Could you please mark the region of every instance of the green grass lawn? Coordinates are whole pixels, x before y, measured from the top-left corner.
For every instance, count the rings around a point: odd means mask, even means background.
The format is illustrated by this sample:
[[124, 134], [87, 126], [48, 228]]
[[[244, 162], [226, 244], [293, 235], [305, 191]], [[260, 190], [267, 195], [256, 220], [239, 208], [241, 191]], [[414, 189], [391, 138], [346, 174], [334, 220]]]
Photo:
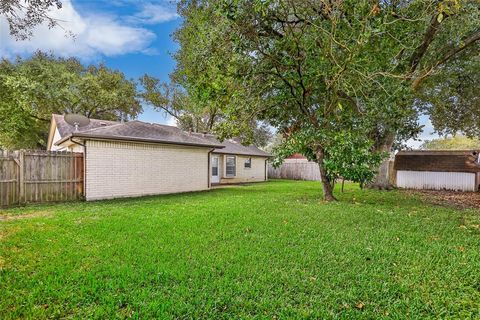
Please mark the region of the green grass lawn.
[[31, 206], [1, 212], [9, 218], [0, 221], [0, 318], [218, 318], [395, 318], [421, 319], [434, 318], [480, 318], [480, 214], [472, 210], [458, 210], [428, 205], [403, 192], [362, 190], [350, 185], [344, 195], [337, 192], [340, 202], [327, 204], [321, 201], [319, 183], [280, 181], [218, 189], [206, 192], [98, 202]]

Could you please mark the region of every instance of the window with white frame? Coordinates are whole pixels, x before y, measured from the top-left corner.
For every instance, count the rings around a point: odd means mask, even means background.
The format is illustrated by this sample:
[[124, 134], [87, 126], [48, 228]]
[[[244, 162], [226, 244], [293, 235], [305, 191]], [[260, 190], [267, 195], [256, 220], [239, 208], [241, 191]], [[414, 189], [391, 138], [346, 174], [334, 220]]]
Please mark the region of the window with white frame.
[[251, 158], [247, 158], [244, 163], [244, 168], [251, 168]]
[[234, 177], [236, 174], [236, 157], [234, 156], [226, 156], [226, 176], [229, 177]]

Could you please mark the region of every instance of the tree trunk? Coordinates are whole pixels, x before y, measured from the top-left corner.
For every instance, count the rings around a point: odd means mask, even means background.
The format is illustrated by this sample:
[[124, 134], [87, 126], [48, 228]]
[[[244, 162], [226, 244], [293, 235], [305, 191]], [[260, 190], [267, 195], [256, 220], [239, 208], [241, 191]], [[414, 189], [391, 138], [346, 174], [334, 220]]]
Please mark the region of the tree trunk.
[[376, 176], [375, 176], [374, 180], [366, 185], [368, 188], [372, 188], [384, 190], [388, 190], [392, 188], [389, 177], [389, 159], [385, 159], [381, 164], [378, 171]]
[[324, 156], [324, 152], [322, 148], [321, 147], [317, 147], [316, 152], [316, 158], [320, 173], [321, 181], [323, 188], [323, 198], [324, 200], [329, 202], [334, 201], [336, 201], [336, 199], [333, 195], [333, 190], [331, 182], [328, 177], [327, 174], [326, 169], [325, 169], [323, 164]]
[[[384, 190], [389, 190], [394, 187], [390, 184], [389, 173], [389, 163], [390, 159], [386, 158], [381, 164], [373, 181], [366, 185], [367, 188], [372, 188]], [[390, 153], [393, 145], [394, 139], [394, 134], [387, 134], [382, 141], [375, 147], [375, 151], [381, 152], [385, 152]]]

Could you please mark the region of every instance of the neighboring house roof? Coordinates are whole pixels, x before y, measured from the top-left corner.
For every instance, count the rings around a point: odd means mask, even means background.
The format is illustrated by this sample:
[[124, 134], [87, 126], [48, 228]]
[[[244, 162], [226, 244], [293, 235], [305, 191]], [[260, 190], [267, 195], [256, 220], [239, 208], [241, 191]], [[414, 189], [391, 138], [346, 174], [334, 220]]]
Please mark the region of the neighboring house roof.
[[146, 142], [213, 147], [215, 153], [234, 154], [269, 157], [269, 154], [254, 146], [245, 146], [233, 140], [227, 140], [220, 142], [215, 136], [210, 134], [188, 133], [176, 127], [172, 126], [157, 124], [152, 124], [135, 120], [123, 123], [119, 122], [90, 119], [90, 124], [75, 131], [74, 127], [66, 123], [62, 115], [53, 115], [57, 127], [61, 138], [56, 144], [60, 144], [72, 138], [83, 138], [116, 140]]
[[286, 158], [287, 159], [303, 159], [307, 160], [307, 158], [303, 155], [299, 153], [295, 153]]
[[480, 165], [478, 162], [478, 158], [479, 152], [475, 150], [416, 150], [412, 151], [401, 151], [396, 154], [394, 166], [395, 170], [404, 171], [424, 171], [447, 172], [480, 172]]
[[195, 135], [200, 136], [205, 139], [207, 139], [213, 143], [219, 144], [225, 147], [220, 149], [216, 149], [212, 152], [216, 153], [227, 154], [235, 154], [253, 156], [270, 157], [271, 155], [255, 146], [252, 145], [248, 146], [243, 145], [239, 142], [232, 139], [225, 140], [220, 142], [214, 135], [210, 134], [205, 134], [195, 133]]

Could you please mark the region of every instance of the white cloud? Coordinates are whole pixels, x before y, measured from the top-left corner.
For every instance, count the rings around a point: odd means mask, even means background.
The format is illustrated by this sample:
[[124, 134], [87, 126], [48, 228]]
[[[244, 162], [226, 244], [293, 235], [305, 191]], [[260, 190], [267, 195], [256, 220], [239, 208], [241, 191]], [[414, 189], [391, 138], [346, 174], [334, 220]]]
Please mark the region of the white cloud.
[[[31, 53], [37, 50], [50, 51], [57, 55], [64, 56], [77, 56], [84, 59], [90, 59], [100, 55], [113, 56], [133, 52], [142, 52], [149, 49], [149, 45], [155, 39], [155, 34], [147, 29], [124, 24], [119, 21], [118, 17], [99, 14], [81, 14], [75, 9], [70, 0], [62, 1], [62, 10], [52, 10], [49, 15], [54, 18], [59, 20], [62, 28], [49, 29], [45, 24], [35, 28], [33, 38], [25, 41], [16, 41], [10, 36], [7, 23], [4, 18], [0, 18], [0, 55], [6, 57]], [[76, 35], [72, 37], [67, 35], [66, 30]]]
[[156, 24], [174, 20], [178, 18], [178, 14], [176, 12], [174, 7], [170, 4], [157, 4], [147, 3], [142, 6], [142, 10], [133, 17], [132, 16], [132, 21], [147, 24]]

